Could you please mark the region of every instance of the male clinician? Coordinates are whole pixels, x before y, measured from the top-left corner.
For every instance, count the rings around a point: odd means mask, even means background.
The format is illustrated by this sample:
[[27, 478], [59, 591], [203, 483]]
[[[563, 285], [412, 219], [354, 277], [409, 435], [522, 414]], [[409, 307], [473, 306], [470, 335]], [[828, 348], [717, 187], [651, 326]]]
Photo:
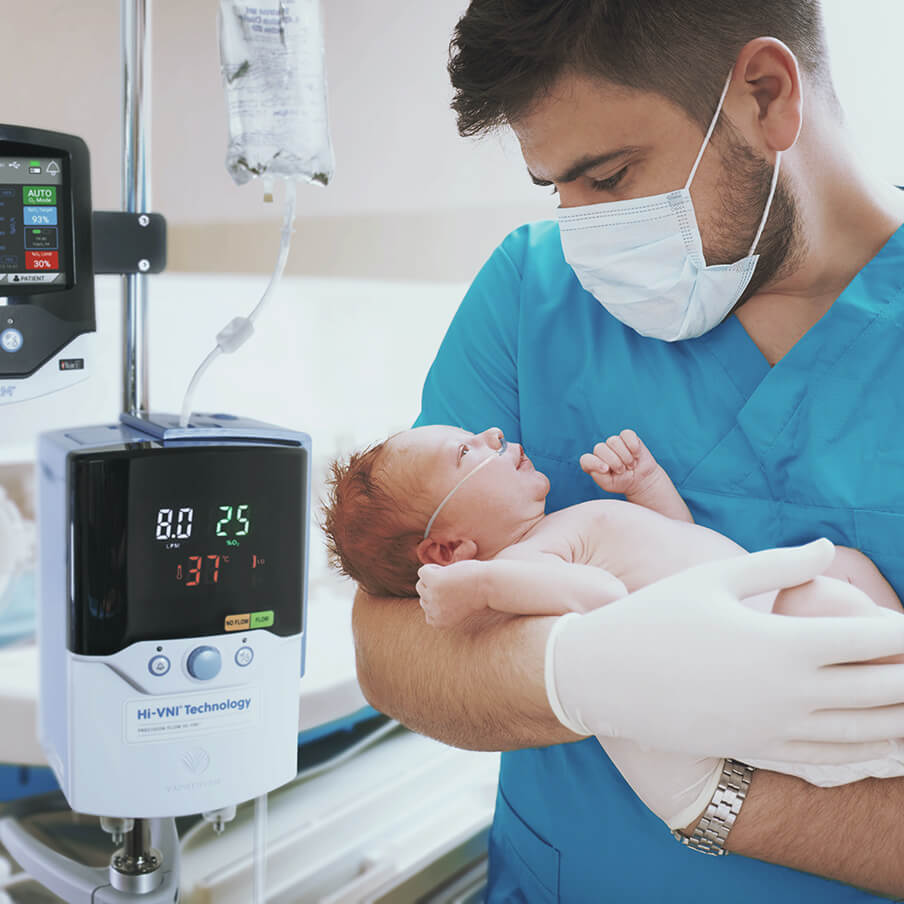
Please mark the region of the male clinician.
[[[528, 225], [509, 235], [480, 271], [453, 321], [426, 381], [419, 424], [445, 423], [476, 431], [499, 426], [552, 481], [547, 512], [601, 495], [577, 464], [581, 453], [627, 426], [637, 430], [678, 487], [696, 519], [752, 550], [795, 545], [820, 536], [863, 550], [904, 596], [904, 354], [904, 194], [870, 174], [857, 159], [832, 87], [817, 0], [556, 0], [473, 0], [454, 33], [450, 66], [460, 133], [470, 136], [504, 124], [515, 130], [532, 181], [559, 192], [558, 221]], [[357, 598], [354, 616], [359, 678], [370, 701], [420, 731], [459, 746], [504, 750], [490, 853], [489, 902], [612, 901], [856, 902], [904, 894], [904, 779], [868, 780], [829, 790], [746, 764], [744, 758], [855, 760], [879, 753], [883, 738], [903, 736], [901, 666], [843, 666], [901, 649], [900, 617], [836, 620], [748, 617], [726, 596], [801, 581], [821, 568], [812, 546], [794, 566], [774, 558], [752, 575], [698, 575], [584, 616], [549, 619], [482, 614], [460, 629], [441, 631], [426, 626], [416, 600]], [[672, 794], [690, 755], [724, 757], [713, 792], [677, 839], [632, 790], [590, 733], [642, 744], [625, 774], [647, 802]]]

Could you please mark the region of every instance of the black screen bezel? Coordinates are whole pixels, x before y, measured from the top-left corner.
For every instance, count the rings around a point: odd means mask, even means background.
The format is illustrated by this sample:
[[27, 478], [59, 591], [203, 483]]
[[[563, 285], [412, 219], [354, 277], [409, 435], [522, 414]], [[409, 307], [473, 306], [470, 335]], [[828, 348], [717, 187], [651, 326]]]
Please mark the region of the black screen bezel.
[[[299, 500], [298, 521], [286, 526], [298, 532], [298, 555], [293, 574], [301, 593], [298, 598], [271, 602], [265, 607], [276, 611], [273, 626], [253, 630], [267, 630], [279, 636], [290, 636], [300, 633], [303, 627], [305, 557], [308, 543], [307, 479], [308, 473], [308, 450], [300, 446], [252, 444], [196, 445], [183, 447], [161, 446], [150, 443], [137, 443], [69, 455], [70, 498], [68, 502], [72, 542], [68, 643], [69, 649], [78, 655], [109, 656], [134, 643], [224, 634], [224, 616], [236, 613], [234, 609], [213, 612], [203, 624], [187, 629], [185, 625], [159, 624], [152, 633], [137, 630], [129, 618], [128, 581], [126, 571], [128, 560], [128, 504], [132, 462], [152, 455], [188, 456], [215, 451], [218, 456], [247, 455], [251, 452], [296, 457]], [[107, 607], [113, 614], [99, 620], [91, 614], [100, 593], [110, 601]], [[97, 511], [97, 499], [103, 499], [104, 511]], [[78, 520], [71, 517], [74, 512], [80, 513]]]

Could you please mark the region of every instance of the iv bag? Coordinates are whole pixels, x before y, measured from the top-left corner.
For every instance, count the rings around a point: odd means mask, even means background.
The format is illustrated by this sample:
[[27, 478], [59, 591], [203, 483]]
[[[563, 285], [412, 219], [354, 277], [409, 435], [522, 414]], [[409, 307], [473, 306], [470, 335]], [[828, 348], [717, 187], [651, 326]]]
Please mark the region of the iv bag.
[[220, 59], [228, 109], [229, 139], [226, 166], [236, 183], [245, 184], [255, 176], [277, 176], [327, 185], [333, 174], [334, 162], [328, 126], [325, 63], [319, 0], [275, 0], [255, 6], [241, 0], [220, 0], [219, 13]]

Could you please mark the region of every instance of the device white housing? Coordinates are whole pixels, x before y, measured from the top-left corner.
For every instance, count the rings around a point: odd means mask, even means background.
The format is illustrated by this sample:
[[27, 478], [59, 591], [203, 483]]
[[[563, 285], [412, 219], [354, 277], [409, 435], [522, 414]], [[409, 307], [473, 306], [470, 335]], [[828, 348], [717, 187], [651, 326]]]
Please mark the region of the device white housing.
[[[25, 378], [0, 378], [0, 405], [16, 403], [40, 397], [82, 382], [90, 376], [95, 359], [96, 333], [84, 333], [79, 335], [65, 346], [32, 374]], [[77, 369], [61, 369], [60, 360], [81, 360], [84, 366]], [[3, 329], [3, 307], [0, 305], [0, 333]], [[1, 350], [0, 354], [11, 354]]]
[[[38, 628], [40, 671], [38, 718], [39, 741], [71, 808], [81, 813], [135, 818], [177, 816], [219, 809], [266, 793], [289, 781], [297, 773], [298, 698], [299, 674], [303, 671], [304, 631], [284, 638], [265, 630], [134, 643], [110, 656], [79, 656], [68, 650], [66, 616], [74, 600], [73, 529], [69, 508], [68, 455], [74, 451], [138, 441], [146, 443], [152, 439], [125, 424], [44, 433], [39, 442], [40, 480], [38, 490], [41, 559]], [[198, 646], [211, 646], [220, 651], [222, 666], [216, 678], [201, 681], [187, 672], [187, 658]], [[149, 666], [153, 657], [165, 655], [171, 665], [165, 674], [155, 674]], [[250, 663], [239, 665], [236, 655], [243, 646], [254, 651]], [[307, 454], [307, 498], [298, 502], [310, 511], [310, 458]], [[304, 558], [305, 609], [308, 565], [307, 549], [298, 551]], [[293, 437], [310, 452], [310, 438], [294, 432]], [[249, 422], [236, 421], [233, 432]]]

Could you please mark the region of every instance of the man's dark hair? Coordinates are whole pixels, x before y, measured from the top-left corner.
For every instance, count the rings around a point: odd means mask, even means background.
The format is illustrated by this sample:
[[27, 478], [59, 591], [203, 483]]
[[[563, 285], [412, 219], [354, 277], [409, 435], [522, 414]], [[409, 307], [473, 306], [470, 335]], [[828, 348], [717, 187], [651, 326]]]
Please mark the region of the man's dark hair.
[[618, 85], [655, 92], [678, 104], [705, 128], [712, 116], [723, 83], [744, 44], [759, 36], [771, 36], [783, 41], [795, 54], [803, 71], [832, 94], [819, 0], [473, 0], [454, 30], [448, 68], [455, 94], [452, 104], [462, 137], [483, 133], [522, 117], [566, 70], [601, 78]]

